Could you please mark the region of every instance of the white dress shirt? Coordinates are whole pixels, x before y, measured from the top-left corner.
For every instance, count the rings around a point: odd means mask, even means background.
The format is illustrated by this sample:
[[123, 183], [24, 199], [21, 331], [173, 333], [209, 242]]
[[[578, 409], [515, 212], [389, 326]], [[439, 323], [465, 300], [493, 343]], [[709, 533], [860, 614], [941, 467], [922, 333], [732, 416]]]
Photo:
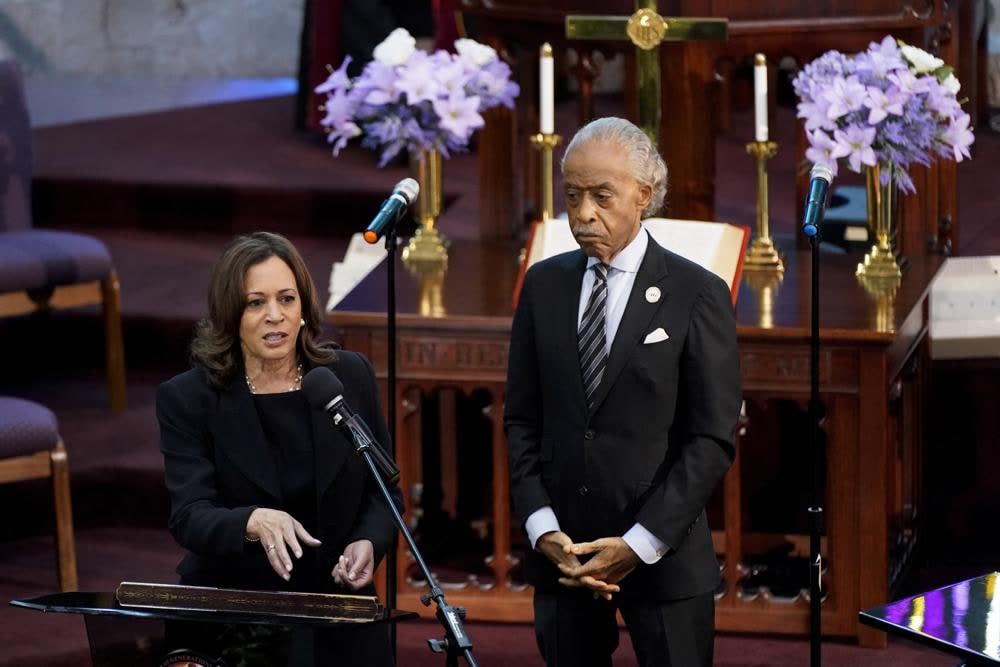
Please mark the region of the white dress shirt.
[[[640, 266], [648, 246], [648, 234], [642, 228], [638, 235], [611, 260], [607, 276], [606, 327], [605, 351], [609, 354], [616, 333], [621, 321]], [[668, 550], [666, 545], [639, 523], [635, 523], [622, 537], [644, 563], [655, 564]], [[560, 530], [558, 519], [550, 506], [545, 506], [532, 513], [526, 521], [525, 528], [533, 549], [539, 538], [545, 533]], [[596, 278], [592, 266], [600, 261], [596, 258], [590, 257], [582, 280], [578, 313], [578, 329]]]

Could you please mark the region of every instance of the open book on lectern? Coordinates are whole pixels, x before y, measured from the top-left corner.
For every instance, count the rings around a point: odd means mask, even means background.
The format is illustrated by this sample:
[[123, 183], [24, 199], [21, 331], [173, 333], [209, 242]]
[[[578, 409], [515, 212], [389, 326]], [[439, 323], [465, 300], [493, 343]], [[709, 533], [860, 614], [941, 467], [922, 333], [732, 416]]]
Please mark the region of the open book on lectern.
[[[744, 258], [750, 234], [749, 228], [722, 222], [717, 222], [659, 218], [650, 218], [643, 221], [642, 225], [661, 246], [706, 268], [725, 280], [731, 291], [734, 306], [737, 297]], [[549, 257], [580, 248], [571, 232], [568, 222], [565, 218], [556, 218], [541, 222], [534, 222], [530, 231], [525, 254], [514, 292], [515, 306], [526, 270], [536, 262]]]

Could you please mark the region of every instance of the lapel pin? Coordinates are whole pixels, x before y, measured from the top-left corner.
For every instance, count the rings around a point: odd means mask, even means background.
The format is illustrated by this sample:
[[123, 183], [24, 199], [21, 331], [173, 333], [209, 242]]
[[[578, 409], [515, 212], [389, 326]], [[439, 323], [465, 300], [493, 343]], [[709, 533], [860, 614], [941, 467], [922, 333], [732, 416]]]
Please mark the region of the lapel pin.
[[651, 303], [655, 303], [659, 301], [661, 296], [661, 292], [659, 288], [655, 286], [652, 286], [646, 289], [645, 296], [647, 302]]

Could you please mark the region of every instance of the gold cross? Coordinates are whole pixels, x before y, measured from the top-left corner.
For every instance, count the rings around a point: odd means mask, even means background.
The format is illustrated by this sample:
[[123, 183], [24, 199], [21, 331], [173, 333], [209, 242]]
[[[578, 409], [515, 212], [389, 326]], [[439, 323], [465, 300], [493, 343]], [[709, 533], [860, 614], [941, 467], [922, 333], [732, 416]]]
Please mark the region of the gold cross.
[[627, 39], [636, 46], [639, 125], [655, 143], [660, 119], [660, 75], [658, 47], [662, 42], [697, 41], [725, 41], [728, 36], [728, 20], [715, 18], [664, 18], [657, 13], [657, 0], [636, 0], [636, 12], [631, 16], [577, 15], [566, 16], [566, 38], [582, 40], [619, 41]]

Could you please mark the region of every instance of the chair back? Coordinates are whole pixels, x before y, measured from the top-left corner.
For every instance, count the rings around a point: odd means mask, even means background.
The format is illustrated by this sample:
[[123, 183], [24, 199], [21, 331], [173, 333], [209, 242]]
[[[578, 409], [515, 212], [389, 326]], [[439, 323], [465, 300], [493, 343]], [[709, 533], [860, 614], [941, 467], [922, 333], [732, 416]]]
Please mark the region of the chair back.
[[22, 70], [15, 60], [0, 61], [0, 232], [31, 228], [31, 180], [32, 162], [31, 129], [25, 100]]

